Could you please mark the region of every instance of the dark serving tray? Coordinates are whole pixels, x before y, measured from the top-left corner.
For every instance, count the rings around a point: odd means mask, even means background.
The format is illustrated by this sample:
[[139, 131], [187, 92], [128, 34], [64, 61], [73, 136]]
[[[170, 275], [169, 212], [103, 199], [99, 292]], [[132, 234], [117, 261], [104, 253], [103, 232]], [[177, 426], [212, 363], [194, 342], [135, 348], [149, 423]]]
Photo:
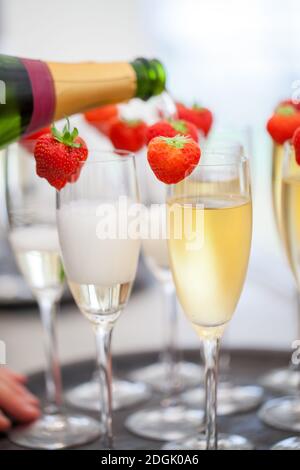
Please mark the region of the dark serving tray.
[[[288, 366], [289, 354], [284, 352], [235, 350], [232, 353], [232, 361], [231, 366], [233, 381], [238, 384], [257, 384], [259, 377], [273, 368]], [[254, 412], [219, 418], [219, 431], [240, 434], [250, 439], [255, 445], [256, 449], [268, 449], [276, 442], [291, 435], [293, 433], [278, 431], [268, 427], [261, 422], [255, 410]], [[159, 395], [153, 392], [151, 400], [135, 407], [120, 411], [114, 412], [115, 449], [160, 449], [163, 442], [139, 438], [127, 431], [124, 426], [124, 421], [129, 414], [138, 409], [159, 403]], [[158, 357], [158, 353], [152, 353], [115, 355], [113, 359], [114, 373], [121, 377], [126, 377], [127, 373], [135, 368], [153, 363]], [[90, 379], [93, 371], [94, 360], [63, 366], [64, 387], [68, 388]], [[30, 376], [29, 381], [30, 389], [39, 396], [43, 398], [44, 388], [44, 376], [41, 372]], [[0, 450], [20, 450], [21, 448], [14, 445], [3, 435], [0, 439]], [[199, 351], [184, 351], [184, 358], [197, 362], [199, 355]], [[87, 445], [80, 447], [80, 449], [101, 449], [100, 441], [96, 441]], [[265, 400], [275, 396], [266, 391]]]

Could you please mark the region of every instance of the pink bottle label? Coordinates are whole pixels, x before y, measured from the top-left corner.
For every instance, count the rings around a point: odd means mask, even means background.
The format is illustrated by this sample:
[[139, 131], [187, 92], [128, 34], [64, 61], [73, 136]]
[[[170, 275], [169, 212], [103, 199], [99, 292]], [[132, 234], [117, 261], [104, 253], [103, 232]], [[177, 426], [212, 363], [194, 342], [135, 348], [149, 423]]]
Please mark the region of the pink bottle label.
[[52, 121], [54, 116], [56, 100], [55, 99], [55, 90], [53, 80], [49, 69], [46, 63], [38, 60], [24, 59], [20, 59], [26, 69], [31, 82], [33, 98], [33, 111], [31, 119], [25, 133], [25, 136], [30, 134], [45, 126], [49, 125]]

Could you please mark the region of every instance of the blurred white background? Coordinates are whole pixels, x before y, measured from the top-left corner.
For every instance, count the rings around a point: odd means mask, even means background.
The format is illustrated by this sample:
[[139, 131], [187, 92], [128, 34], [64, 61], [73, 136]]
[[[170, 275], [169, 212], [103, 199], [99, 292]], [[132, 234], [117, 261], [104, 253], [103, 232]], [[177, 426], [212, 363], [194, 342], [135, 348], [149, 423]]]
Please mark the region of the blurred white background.
[[[230, 330], [230, 343], [235, 346], [289, 349], [298, 332], [296, 326], [296, 299], [294, 283], [279, 245], [272, 215], [270, 192], [270, 162], [271, 142], [265, 131], [265, 122], [277, 102], [291, 95], [293, 83], [300, 78], [300, 52], [299, 29], [300, 2], [296, 0], [188, 0], [84, 0], [43, 0], [0, 0], [0, 53], [52, 60], [70, 61], [93, 60], [97, 61], [130, 60], [137, 56], [159, 57], [166, 66], [168, 73], [168, 87], [173, 96], [188, 103], [197, 101], [211, 108], [214, 113], [217, 128], [251, 129], [252, 137], [251, 156], [254, 202], [254, 235], [251, 261], [247, 282]], [[115, 347], [118, 351], [155, 347], [152, 334], [146, 334], [149, 322], [154, 314], [153, 325], [159, 328], [159, 301], [154, 288], [148, 299], [154, 299], [152, 304], [139, 297], [133, 298], [127, 312], [116, 327]], [[64, 358], [70, 360], [91, 352], [89, 329], [78, 315], [78, 329], [81, 333], [82, 343], [76, 336], [77, 352], [71, 351], [63, 336], [64, 328], [69, 329], [73, 322], [70, 317], [60, 319], [62, 326], [61, 340]], [[11, 314], [11, 321], [7, 315], [3, 322], [0, 314], [1, 329], [7, 336], [18, 325], [17, 314]], [[193, 347], [198, 342], [182, 319], [182, 344]], [[23, 322], [27, 332], [15, 332], [18, 341], [30, 334], [31, 322]], [[142, 333], [140, 338], [131, 338], [131, 318]], [[12, 363], [17, 361], [12, 350]], [[72, 336], [77, 332], [75, 324]]]

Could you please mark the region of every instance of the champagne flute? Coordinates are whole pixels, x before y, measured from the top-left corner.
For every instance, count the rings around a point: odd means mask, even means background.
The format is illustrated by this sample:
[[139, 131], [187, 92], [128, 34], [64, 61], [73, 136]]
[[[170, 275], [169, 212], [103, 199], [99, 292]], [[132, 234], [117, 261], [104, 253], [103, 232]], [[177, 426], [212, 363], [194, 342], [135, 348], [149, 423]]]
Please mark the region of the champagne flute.
[[86, 443], [97, 438], [101, 430], [97, 420], [87, 416], [66, 412], [63, 406], [61, 376], [56, 342], [55, 319], [56, 311], [63, 292], [65, 278], [61, 260], [55, 216], [55, 192], [48, 183], [35, 175], [35, 161], [32, 155], [33, 145], [22, 143], [12, 145], [7, 148], [5, 164], [6, 200], [8, 231], [9, 239], [20, 270], [38, 304], [43, 328], [46, 356], [46, 401], [42, 417], [30, 425], [13, 428], [9, 434], [10, 440], [17, 444], [25, 447], [43, 449], [58, 449]]
[[[289, 264], [294, 277], [298, 292], [300, 291], [300, 262], [299, 264], [300, 243], [300, 167], [296, 162], [294, 149], [290, 143], [285, 143], [285, 152], [282, 164], [281, 177], [281, 226], [284, 244]], [[273, 427], [287, 431], [300, 432], [300, 412], [299, 379], [298, 380], [298, 393], [292, 396], [279, 398], [268, 401], [260, 410], [259, 415], [262, 420]], [[277, 449], [300, 449], [300, 438], [291, 438], [281, 442], [274, 447]], [[299, 376], [299, 370], [296, 374]]]
[[181, 182], [170, 187], [168, 201], [169, 252], [172, 272], [179, 300], [187, 317], [203, 342], [205, 365], [205, 385], [206, 393], [205, 410], [206, 430], [205, 435], [192, 436], [180, 442], [166, 444], [165, 449], [252, 449], [252, 444], [241, 436], [217, 434], [217, 392], [219, 343], [224, 331], [234, 312], [242, 290], [247, 270], [252, 234], [252, 211], [248, 163], [246, 158], [233, 154], [204, 151], [199, 164], [190, 175]]
[[[220, 352], [220, 374], [218, 390], [218, 415], [225, 416], [242, 412], [247, 412], [258, 407], [261, 403], [263, 398], [263, 391], [262, 387], [255, 385], [237, 385], [232, 382], [230, 369], [231, 356], [229, 350]], [[248, 148], [248, 153], [251, 147], [250, 143], [251, 141], [249, 132], [239, 132], [243, 138], [243, 145], [229, 134], [222, 135], [222, 134], [210, 137], [203, 147], [204, 152], [215, 153], [222, 153], [240, 158], [244, 153], [244, 148]], [[199, 407], [203, 407], [205, 403], [205, 388], [196, 387], [183, 393], [181, 397], [182, 401], [193, 408]], [[230, 325], [226, 330], [223, 340], [223, 345], [230, 334]], [[205, 182], [201, 182], [202, 190], [205, 191]], [[190, 193], [193, 189], [193, 182], [189, 191]]]
[[[115, 411], [134, 406], [149, 399], [151, 395], [151, 389], [144, 382], [128, 380], [115, 376], [112, 378], [113, 398], [113, 410]], [[85, 382], [68, 389], [65, 394], [67, 403], [73, 406], [84, 410], [100, 412], [99, 391], [99, 384], [97, 366], [95, 366], [96, 372], [93, 372], [91, 379]], [[96, 147], [105, 146], [105, 142], [104, 142], [98, 138], [94, 140], [98, 143]]]
[[129, 231], [122, 231], [124, 224], [129, 227], [131, 220], [130, 211], [136, 207], [138, 200], [138, 194], [134, 156], [130, 153], [118, 151], [91, 151], [89, 158], [82, 167], [80, 177], [75, 183], [67, 185], [57, 195], [57, 218], [59, 237], [64, 265], [68, 278], [68, 283], [74, 298], [81, 312], [89, 321], [95, 333], [96, 342], [99, 386], [99, 398], [103, 431], [103, 445], [110, 449], [113, 445], [112, 416], [112, 378], [110, 345], [113, 327], [128, 301], [135, 276], [140, 248], [139, 238], [129, 236]]
[[[281, 198], [282, 194], [282, 180], [284, 159], [286, 150], [284, 145], [273, 143], [272, 156], [272, 199], [274, 216], [277, 230], [280, 240], [285, 252], [288, 252], [285, 241]], [[290, 363], [288, 367], [275, 369], [264, 375], [260, 381], [263, 386], [276, 392], [287, 393], [295, 393], [299, 390], [300, 376], [299, 368]], [[297, 298], [297, 315], [298, 333], [300, 333], [300, 312], [299, 293], [298, 289], [295, 289]]]

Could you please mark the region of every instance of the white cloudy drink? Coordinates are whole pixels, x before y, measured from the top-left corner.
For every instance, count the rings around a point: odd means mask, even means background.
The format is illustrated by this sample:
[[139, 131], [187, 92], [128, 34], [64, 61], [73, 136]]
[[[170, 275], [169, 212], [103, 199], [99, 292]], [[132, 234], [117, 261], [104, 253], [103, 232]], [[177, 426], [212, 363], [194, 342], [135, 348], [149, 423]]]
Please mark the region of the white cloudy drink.
[[[57, 213], [60, 241], [62, 249], [64, 264], [72, 293], [80, 309], [92, 322], [99, 322], [104, 315], [113, 315], [118, 313], [126, 303], [129, 297], [132, 284], [135, 278], [140, 246], [140, 241], [137, 237], [130, 238], [127, 233], [123, 238], [119, 238], [118, 227], [115, 222], [121, 220], [130, 222], [126, 207], [121, 214], [122, 210], [118, 204], [100, 204], [83, 200], [78, 200], [62, 205]], [[110, 226], [112, 230], [117, 229], [117, 233], [104, 234], [102, 228]]]

